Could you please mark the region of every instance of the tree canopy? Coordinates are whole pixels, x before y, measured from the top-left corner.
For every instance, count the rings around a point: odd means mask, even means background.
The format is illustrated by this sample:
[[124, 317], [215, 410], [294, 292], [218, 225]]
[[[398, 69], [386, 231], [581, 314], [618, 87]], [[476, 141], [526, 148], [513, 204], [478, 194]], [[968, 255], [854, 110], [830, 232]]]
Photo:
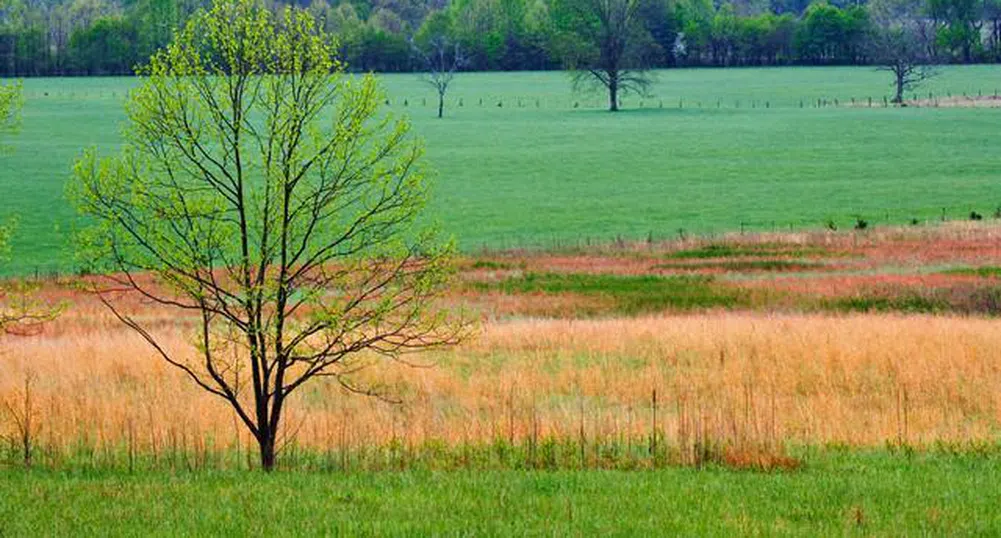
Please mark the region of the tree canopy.
[[[871, 0], [867, 2], [784, 0], [637, 0], [636, 21], [653, 43], [650, 67], [815, 64], [873, 64], [864, 42], [874, 16], [890, 7], [925, 29], [922, 36], [938, 57], [953, 62], [993, 62], [1001, 59], [1001, 0]], [[326, 31], [339, 36], [338, 54], [354, 71], [421, 71], [426, 66], [412, 54], [411, 40], [441, 25], [442, 20], [450, 21], [445, 37], [466, 52], [470, 70], [532, 70], [561, 68], [566, 57], [565, 6], [585, 3], [560, 0], [313, 0], [293, 4], [308, 9]], [[206, 0], [0, 0], [0, 76], [127, 74], [170, 41], [170, 37]], [[268, 6], [276, 14], [288, 4], [278, 0]]]
[[[377, 358], [398, 359], [407, 352], [452, 343], [459, 331], [436, 300], [450, 273], [451, 242], [441, 240], [420, 218], [428, 196], [421, 144], [410, 135], [409, 123], [388, 117], [378, 108], [384, 99], [374, 77], [346, 78], [336, 45], [309, 11], [287, 7], [276, 15], [253, 0], [219, 0], [210, 10], [197, 12], [166, 48], [155, 54], [127, 104], [128, 121], [124, 146], [118, 156], [101, 159], [91, 150], [78, 160], [70, 194], [91, 225], [79, 236], [79, 249], [92, 268], [106, 274], [107, 284], [95, 290], [120, 319], [144, 338], [165, 361], [184, 372], [198, 386], [228, 403], [259, 444], [263, 468], [275, 466], [282, 420], [289, 396], [313, 379], [327, 378], [352, 391], [371, 393], [375, 389], [358, 385], [353, 375]], [[156, 331], [116, 305], [124, 293], [189, 314], [195, 322], [193, 354], [164, 348]]]

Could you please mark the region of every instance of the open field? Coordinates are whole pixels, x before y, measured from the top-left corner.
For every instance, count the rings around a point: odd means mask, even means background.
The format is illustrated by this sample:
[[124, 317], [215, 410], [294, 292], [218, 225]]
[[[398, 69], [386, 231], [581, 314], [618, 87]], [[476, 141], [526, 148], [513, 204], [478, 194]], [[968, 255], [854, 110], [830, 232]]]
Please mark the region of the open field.
[[[348, 394], [338, 385], [319, 382], [295, 397], [282, 435], [279, 473], [258, 473], [254, 444], [224, 405], [197, 390], [69, 278], [44, 282], [41, 297], [68, 305], [64, 314], [36, 335], [6, 339], [0, 373], [0, 535], [392, 534], [601, 535], [989, 535], [1001, 532], [997, 507], [1001, 376], [998, 287], [1001, 276], [1001, 228], [995, 223], [956, 223], [861, 232], [795, 232], [654, 243], [618, 243], [548, 252], [503, 250], [460, 259], [459, 277], [445, 300], [477, 313], [477, 335], [453, 350], [410, 357], [410, 366], [359, 357], [372, 365], [354, 381], [378, 383], [397, 403]], [[190, 320], [134, 301], [127, 307], [147, 320], [172, 348], [191, 353]]]
[[[997, 330], [1000, 227], [992, 224], [956, 224], [934, 228], [901, 228], [869, 233], [804, 233], [733, 237], [717, 242], [610, 245], [560, 253], [508, 252], [462, 260], [460, 277], [446, 300], [479, 314], [476, 336], [454, 350], [409, 358], [417, 368], [361, 357], [347, 367], [371, 363], [354, 381], [378, 384], [399, 403], [347, 395], [337, 383], [318, 384], [298, 395], [284, 433], [287, 465], [343, 469], [428, 468], [627, 468], [714, 464], [767, 470], [799, 467], [787, 450], [804, 446], [951, 448], [963, 452], [995, 444], [1001, 415], [1001, 334]], [[16, 415], [33, 417], [30, 455], [37, 466], [53, 468], [223, 468], [253, 466], [253, 443], [225, 406], [193, 387], [91, 297], [55, 281], [45, 286], [43, 296], [69, 304], [67, 311], [36, 336], [9, 339], [1, 361], [0, 398]], [[167, 347], [195, 359], [190, 339], [192, 320], [134, 302], [128, 308], [152, 325]], [[5, 459], [14, 464], [24, 457], [19, 429], [8, 419]]]
[[[13, 259], [0, 273], [34, 274], [39, 301], [62, 306], [58, 319], [4, 335], [0, 362], [0, 535], [248, 534], [797, 535], [996, 534], [1001, 422], [1001, 198], [997, 197], [997, 67], [949, 68], [905, 108], [883, 107], [886, 78], [869, 69], [676, 70], [663, 73], [652, 97], [626, 99], [627, 112], [613, 116], [601, 111], [601, 98], [572, 96], [565, 75], [555, 73], [463, 74], [445, 120], [433, 120], [430, 93], [411, 76], [384, 77], [392, 111], [411, 116], [439, 176], [431, 214], [461, 241], [456, 277], [437, 305], [472, 322], [463, 342], [391, 360], [373, 351], [352, 355], [290, 396], [277, 437], [278, 472], [262, 474], [257, 444], [232, 410], [161, 359], [89, 290], [101, 277], [76, 274], [65, 240], [76, 224], [62, 193], [71, 160], [87, 144], [114, 151], [129, 79], [28, 80], [24, 130], [4, 164], [6, 210], [22, 217]], [[193, 336], [202, 319], [131, 295], [116, 303], [193, 372], [209, 369]], [[249, 358], [238, 344], [213, 350], [246, 406]], [[384, 397], [360, 397], [349, 385]], [[316, 313], [300, 308], [293, 323]]]
[[99, 536], [312, 535], [412, 536], [445, 535], [577, 536], [642, 536], [665, 535], [712, 536], [887, 536], [918, 535], [981, 536], [1001, 533], [998, 456], [905, 456], [881, 452], [847, 453], [835, 451], [808, 455], [805, 469], [793, 473], [757, 474], [719, 469], [666, 469], [649, 472], [411, 472], [342, 474], [326, 473], [172, 473], [106, 474], [12, 473], [0, 478], [0, 534], [14, 536]]
[[[989, 216], [1001, 202], [993, 188], [1001, 161], [996, 135], [999, 110], [956, 107], [891, 109], [880, 106], [890, 87], [886, 75], [867, 68], [791, 68], [783, 69], [674, 70], [661, 73], [651, 98], [626, 98], [627, 112], [610, 118], [601, 111], [601, 96], [573, 96], [565, 73], [468, 74], [460, 76], [450, 97], [449, 118], [433, 120], [430, 92], [412, 75], [384, 76], [392, 109], [413, 119], [416, 132], [426, 139], [430, 164], [440, 173], [433, 204], [436, 216], [468, 253], [484, 246], [495, 248], [628, 238], [675, 237], [681, 228], [691, 233], [821, 227], [830, 218], [844, 229], [859, 215], [876, 226], [919, 220], [963, 219], [973, 210]], [[72, 212], [63, 198], [63, 187], [75, 155], [91, 144], [109, 152], [116, 147], [124, 97], [133, 80], [110, 79], [27, 79], [24, 131], [12, 142], [17, 152], [4, 159], [5, 212], [20, 214], [21, 226], [8, 272], [71, 270], [73, 266], [64, 238], [72, 228]], [[1001, 70], [995, 66], [948, 67], [918, 96], [992, 95], [1001, 84]]]

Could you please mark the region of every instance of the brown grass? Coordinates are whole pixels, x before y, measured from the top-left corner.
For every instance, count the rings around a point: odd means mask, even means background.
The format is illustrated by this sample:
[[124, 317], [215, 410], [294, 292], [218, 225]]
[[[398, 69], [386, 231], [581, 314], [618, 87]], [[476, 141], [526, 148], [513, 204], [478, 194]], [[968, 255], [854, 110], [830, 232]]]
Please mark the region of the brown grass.
[[[891, 443], [909, 444], [986, 442], [996, 438], [1001, 401], [1001, 334], [995, 321], [944, 317], [759, 315], [724, 314], [585, 321], [531, 320], [489, 323], [479, 336], [450, 353], [421, 357], [429, 369], [379, 363], [364, 375], [379, 380], [405, 403], [396, 405], [345, 393], [331, 385], [316, 384], [300, 393], [287, 422], [298, 445], [318, 450], [434, 440], [454, 444], [548, 437], [601, 439], [648, 438], [655, 427], [666, 443], [689, 450], [688, 459], [698, 461], [700, 446], [723, 446], [718, 458], [733, 466], [768, 469], [795, 466], [769, 447], [792, 443], [876, 446]], [[25, 375], [32, 375], [37, 444], [57, 453], [81, 446], [109, 449], [126, 445], [145, 452], [245, 447], [251, 442], [225, 405], [203, 394], [153, 355], [139, 339], [95, 312], [86, 323], [71, 315], [43, 336], [8, 341], [0, 363], [0, 399], [18, 403]], [[165, 320], [161, 333], [178, 353], [190, 352], [182, 327]], [[657, 421], [654, 425], [653, 391], [657, 393]]]
[[[358, 381], [384, 384], [387, 392], [404, 400], [399, 406], [343, 392], [338, 386], [318, 382], [299, 393], [287, 419], [286, 439], [311, 450], [335, 450], [434, 441], [456, 446], [504, 440], [517, 443], [545, 439], [662, 443], [674, 447], [681, 461], [697, 464], [709, 461], [742, 468], [769, 470], [796, 467], [777, 447], [790, 443], [864, 445], [993, 442], [997, 437], [1001, 403], [1001, 334], [996, 320], [972, 317], [940, 316], [776, 314], [771, 311], [794, 311], [799, 297], [824, 300], [886, 289], [888, 294], [919, 290], [957, 290], [995, 285], [992, 280], [960, 275], [898, 274], [902, 265], [942, 264], [997, 265], [1001, 257], [1001, 227], [991, 224], [956, 224], [935, 228], [884, 229], [861, 234], [802, 233], [727, 237], [729, 243], [743, 245], [787, 245], [824, 249], [818, 256], [870, 271], [792, 276], [774, 275], [725, 282], [776, 298], [759, 312], [718, 312], [574, 321], [580, 311], [604, 309], [607, 297], [548, 294], [508, 294], [459, 285], [449, 299], [482, 313], [483, 324], [477, 336], [453, 351], [415, 358], [427, 369], [377, 361]], [[163, 362], [135, 335], [122, 327], [94, 298], [54, 282], [41, 293], [45, 299], [70, 303], [65, 313], [36, 336], [6, 339], [0, 359], [0, 438], [13, 438], [16, 426], [3, 401], [16, 410], [23, 400], [24, 379], [32, 378], [33, 440], [53, 458], [78, 450], [130, 450], [154, 455], [178, 451], [246, 450], [252, 442], [226, 405], [203, 393]], [[707, 244], [688, 241], [668, 244], [616, 246], [569, 254], [506, 253], [463, 263], [463, 281], [496, 281], [525, 271], [642, 274], [677, 251]], [[143, 317], [177, 354], [192, 354], [190, 322], [136, 301], [125, 308]]]
[[1001, 107], [1001, 97], [992, 95], [982, 96], [949, 96], [906, 100], [907, 106], [942, 108], [996, 108]]

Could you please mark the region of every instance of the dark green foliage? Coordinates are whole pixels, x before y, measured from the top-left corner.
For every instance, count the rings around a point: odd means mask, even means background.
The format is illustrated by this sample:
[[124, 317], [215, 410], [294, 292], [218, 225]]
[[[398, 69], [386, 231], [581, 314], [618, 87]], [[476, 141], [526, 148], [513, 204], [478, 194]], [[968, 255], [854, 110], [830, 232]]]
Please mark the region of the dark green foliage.
[[880, 313], [895, 312], [911, 314], [926, 313], [943, 313], [950, 310], [950, 306], [945, 300], [914, 294], [908, 294], [900, 296], [868, 296], [862, 295], [853, 297], [832, 299], [823, 303], [823, 307], [827, 310], [842, 312]]
[[997, 266], [983, 266], [979, 267], [959, 268], [944, 271], [943, 274], [970, 276], [975, 276], [983, 278], [1001, 278], [1001, 267]]
[[748, 298], [745, 292], [720, 285], [711, 277], [699, 276], [624, 276], [601, 274], [530, 274], [509, 278], [499, 283], [479, 283], [475, 285], [483, 289], [497, 289], [506, 293], [518, 293], [575, 294], [606, 298], [613, 303], [615, 313], [634, 314], [665, 311], [685, 311], [705, 309], [739, 307], [747, 303]]
[[853, 5], [842, 9], [826, 3], [820, 2], [811, 5], [806, 11], [794, 37], [795, 48], [798, 56], [804, 63], [817, 64], [850, 64], [864, 61], [865, 42], [870, 26], [868, 11], [864, 7]]
[[513, 264], [491, 260], [477, 260], [470, 265], [470, 268], [474, 270], [491, 270], [496, 271], [507, 270], [511, 270], [517, 267]]
[[[881, 5], [797, 0], [773, 0], [770, 5], [700, 0], [637, 0], [637, 32], [642, 33], [643, 64], [656, 67], [690, 66], [866, 64], [879, 62], [864, 50], [873, 33], [872, 19], [880, 15]], [[359, 71], [411, 71], [419, 68], [407, 40], [441, 26], [441, 19], [450, 19], [448, 38], [470, 54], [470, 70], [542, 70], [559, 68], [574, 40], [567, 38], [561, 0], [457, 0], [428, 2], [412, 0], [324, 0], [291, 3], [311, 10], [340, 41], [342, 58]], [[72, 0], [37, 2], [11, 0], [0, 11], [0, 76], [77, 75], [93, 73], [132, 74], [132, 68], [170, 41], [170, 36], [206, 0], [95, 0], [86, 3]], [[1001, 58], [1001, 7], [996, 0], [920, 0], [903, 15], [905, 21], [930, 26], [922, 46], [955, 62], [996, 61]], [[287, 2], [277, 1], [272, 9], [280, 9]]]
[[821, 270], [831, 266], [815, 262], [783, 260], [739, 260], [737, 261], [725, 261], [690, 263], [664, 263], [655, 265], [651, 269], [660, 270], [685, 271], [714, 270], [722, 270], [728, 272], [753, 272], [757, 271], [770, 272]]
[[139, 35], [132, 20], [116, 17], [100, 18], [91, 27], [74, 32], [69, 42], [69, 65], [74, 73], [86, 75], [109, 75], [129, 73], [139, 64], [149, 59], [140, 55], [138, 43]]
[[789, 245], [778, 243], [764, 243], [762, 244], [741, 245], [733, 244], [712, 244], [694, 249], [682, 250], [671, 253], [669, 257], [673, 259], [708, 259], [753, 257], [786, 258], [819, 257], [832, 255], [821, 248], [806, 248], [795, 245]]

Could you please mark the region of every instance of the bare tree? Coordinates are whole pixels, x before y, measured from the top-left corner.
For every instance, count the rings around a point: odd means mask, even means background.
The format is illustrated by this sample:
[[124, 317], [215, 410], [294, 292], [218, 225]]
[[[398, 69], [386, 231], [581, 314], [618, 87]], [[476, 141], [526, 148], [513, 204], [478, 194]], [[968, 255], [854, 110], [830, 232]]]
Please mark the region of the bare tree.
[[[220, 0], [207, 12], [199, 12], [150, 63], [127, 104], [128, 122], [125, 145], [117, 158], [99, 160], [92, 150], [78, 160], [70, 193], [92, 224], [80, 238], [80, 251], [110, 283], [95, 290], [123, 323], [138, 333], [167, 362], [177, 368], [202, 389], [226, 402], [256, 439], [262, 468], [270, 471], [276, 464], [283, 413], [291, 395], [312, 380], [327, 378], [354, 392], [379, 395], [378, 387], [360, 386], [355, 373], [381, 358], [402, 361], [403, 354], [455, 343], [461, 330], [438, 299], [450, 275], [452, 245], [419, 223], [428, 192], [420, 164], [422, 149], [409, 135], [409, 124], [389, 119], [378, 111], [383, 97], [373, 76], [356, 80], [343, 76], [343, 66], [335, 57], [336, 46], [308, 12], [290, 7], [277, 16], [254, 0]], [[123, 294], [136, 295], [155, 305], [184, 312], [195, 325], [194, 355], [163, 346], [154, 327], [117, 304]]]
[[873, 9], [874, 24], [870, 31], [868, 53], [872, 61], [878, 65], [879, 70], [892, 73], [894, 78], [893, 85], [896, 92], [891, 102], [903, 105], [905, 92], [914, 90], [923, 82], [935, 75], [933, 49], [928, 40], [927, 33], [923, 20], [906, 10], [907, 5], [890, 9], [896, 5], [888, 2], [879, 2]]
[[445, 97], [456, 73], [468, 65], [469, 60], [459, 44], [442, 35], [438, 35], [426, 40], [423, 45], [418, 44], [416, 40], [411, 40], [411, 45], [424, 70], [421, 79], [435, 90], [438, 96], [438, 118], [443, 118]]
[[567, 65], [571, 69], [575, 89], [580, 90], [597, 87], [608, 91], [610, 111], [618, 111], [620, 95], [629, 92], [646, 95], [653, 79], [648, 69], [656, 44], [640, 16], [641, 0], [557, 0], [554, 6], [563, 29], [561, 43], [562, 54]]

